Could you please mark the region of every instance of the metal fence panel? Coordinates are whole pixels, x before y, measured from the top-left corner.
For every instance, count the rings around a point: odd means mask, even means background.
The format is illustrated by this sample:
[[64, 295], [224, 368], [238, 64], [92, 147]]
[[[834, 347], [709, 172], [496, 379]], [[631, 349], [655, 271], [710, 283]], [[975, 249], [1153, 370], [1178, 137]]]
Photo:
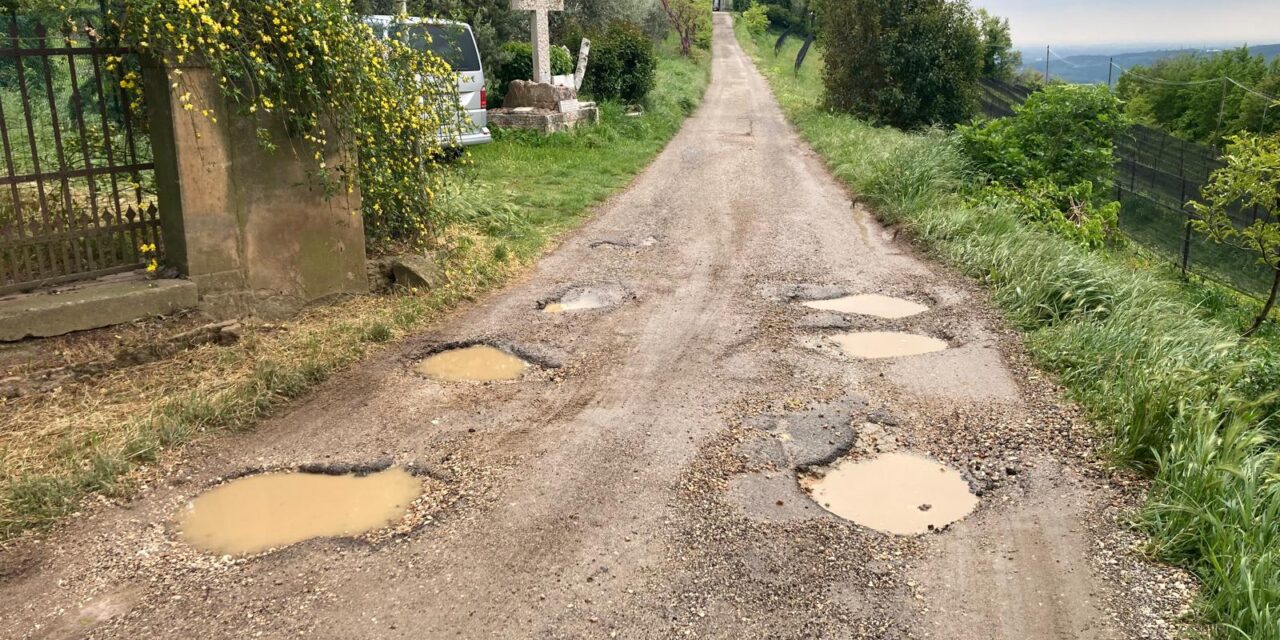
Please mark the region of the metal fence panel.
[[100, 36], [93, 28], [53, 34], [42, 24], [11, 14], [0, 47], [0, 293], [32, 289], [39, 286], [136, 269], [145, 264], [150, 256], [139, 248], [146, 244], [162, 249], [154, 193], [154, 165], [149, 142], [121, 85], [121, 70], [138, 66], [133, 53]]

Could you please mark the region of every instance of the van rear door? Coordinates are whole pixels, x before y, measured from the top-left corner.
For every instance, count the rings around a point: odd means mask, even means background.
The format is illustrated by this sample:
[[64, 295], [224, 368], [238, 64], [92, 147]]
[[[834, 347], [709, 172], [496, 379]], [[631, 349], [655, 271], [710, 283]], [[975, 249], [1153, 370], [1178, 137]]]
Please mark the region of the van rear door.
[[410, 45], [421, 50], [429, 50], [447, 62], [457, 75], [457, 86], [461, 105], [473, 122], [462, 127], [467, 131], [484, 126], [484, 109], [482, 105], [482, 93], [485, 82], [481, 60], [473, 35], [468, 25], [451, 23], [437, 24], [426, 23], [414, 26], [410, 33]]

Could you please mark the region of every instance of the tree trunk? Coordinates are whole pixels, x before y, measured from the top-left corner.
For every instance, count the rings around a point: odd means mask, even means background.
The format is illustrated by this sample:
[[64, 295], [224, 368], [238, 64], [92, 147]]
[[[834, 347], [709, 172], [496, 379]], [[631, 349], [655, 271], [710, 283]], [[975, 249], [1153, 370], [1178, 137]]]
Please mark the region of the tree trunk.
[[1277, 294], [1280, 289], [1280, 269], [1275, 269], [1275, 278], [1268, 298], [1260, 314], [1255, 321], [1253, 325], [1242, 337], [1248, 338], [1256, 332], [1266, 321], [1277, 299]]

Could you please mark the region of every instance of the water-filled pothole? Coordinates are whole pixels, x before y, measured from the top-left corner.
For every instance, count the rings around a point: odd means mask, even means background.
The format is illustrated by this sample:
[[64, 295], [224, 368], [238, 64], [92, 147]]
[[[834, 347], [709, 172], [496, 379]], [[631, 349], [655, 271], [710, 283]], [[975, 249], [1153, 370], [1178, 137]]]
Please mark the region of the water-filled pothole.
[[513, 380], [519, 377], [530, 366], [525, 360], [490, 345], [477, 344], [469, 346], [446, 350], [427, 357], [416, 365], [415, 370], [419, 373], [434, 379], [448, 382], [467, 381], [483, 382]]
[[403, 468], [394, 467], [368, 475], [330, 475], [296, 472], [269, 473], [243, 477], [205, 492], [190, 502], [182, 513], [179, 525], [183, 539], [200, 550], [221, 555], [239, 555], [255, 553], [320, 537], [353, 537], [394, 524], [405, 516], [408, 508], [424, 491], [423, 484]]
[[895, 452], [884, 454], [870, 460], [842, 462], [821, 478], [803, 480], [803, 485], [817, 503], [836, 515], [864, 526], [884, 532], [899, 535], [914, 535], [942, 528], [968, 515], [978, 505], [978, 498], [971, 493], [967, 483], [960, 473], [936, 461], [916, 455]]
[[866, 359], [879, 359], [926, 354], [948, 349], [948, 344], [942, 340], [927, 336], [896, 332], [857, 332], [832, 336], [831, 340], [850, 356]]
[[821, 310], [872, 316], [888, 319], [899, 319], [913, 316], [927, 311], [928, 307], [910, 300], [875, 294], [862, 294], [830, 299], [804, 302], [805, 307]]
[[619, 304], [627, 294], [620, 286], [612, 285], [603, 285], [571, 289], [555, 299], [541, 302], [540, 307], [546, 313], [557, 314], [605, 308]]

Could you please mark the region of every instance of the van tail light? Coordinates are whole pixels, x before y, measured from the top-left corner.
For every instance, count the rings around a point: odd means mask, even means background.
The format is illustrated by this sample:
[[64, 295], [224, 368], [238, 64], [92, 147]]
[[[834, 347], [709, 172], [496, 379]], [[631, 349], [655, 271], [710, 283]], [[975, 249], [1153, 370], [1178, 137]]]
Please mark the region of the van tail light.
[[487, 89], [482, 87], [480, 94], [480, 109], [487, 109]]

